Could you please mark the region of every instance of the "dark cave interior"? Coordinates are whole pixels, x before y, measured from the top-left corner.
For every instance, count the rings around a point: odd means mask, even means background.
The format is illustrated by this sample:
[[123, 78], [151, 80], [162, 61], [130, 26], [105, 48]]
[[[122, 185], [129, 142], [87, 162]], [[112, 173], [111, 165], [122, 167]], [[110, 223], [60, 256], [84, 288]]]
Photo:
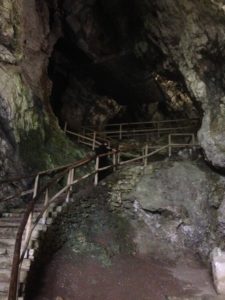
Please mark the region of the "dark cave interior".
[[[68, 9], [68, 0], [61, 4], [61, 14], [60, 18], [62, 29], [62, 35], [55, 45], [49, 61], [48, 73], [52, 84], [51, 105], [61, 127], [67, 122], [70, 128], [78, 132], [82, 125], [94, 125], [89, 114], [90, 108], [96, 105], [95, 114], [102, 113], [107, 115], [104, 124], [118, 122], [154, 121], [155, 120], [198, 117], [201, 113], [201, 108], [196, 105], [195, 100], [190, 96], [183, 79], [179, 72], [174, 69], [172, 71], [164, 69], [162, 62], [166, 60], [156, 43], [149, 44], [147, 53], [141, 56], [137, 55], [138, 47], [145, 47], [137, 44], [137, 35], [143, 32], [143, 25], [140, 18], [136, 1], [124, 1], [120, 3], [116, 1], [94, 1], [95, 5], [90, 8], [85, 7], [88, 12], [84, 14], [82, 23], [81, 16], [77, 17], [75, 13], [70, 13]], [[179, 103], [180, 108], [170, 102], [172, 97]], [[53, 23], [53, 11], [50, 10], [50, 22]], [[185, 97], [190, 102], [186, 106]], [[171, 88], [174, 92], [171, 97]], [[111, 99], [107, 103], [106, 99]]]

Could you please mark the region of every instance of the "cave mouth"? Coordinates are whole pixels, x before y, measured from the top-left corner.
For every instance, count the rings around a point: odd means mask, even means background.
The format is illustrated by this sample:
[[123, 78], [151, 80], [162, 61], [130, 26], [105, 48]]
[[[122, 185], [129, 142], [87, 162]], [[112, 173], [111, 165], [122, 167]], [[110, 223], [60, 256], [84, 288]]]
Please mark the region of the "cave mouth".
[[[79, 20], [69, 14], [67, 10], [62, 8], [61, 17], [62, 34], [56, 43], [49, 61], [48, 73], [53, 85], [50, 100], [53, 110], [59, 121], [59, 125], [63, 128], [66, 122], [72, 131], [80, 131], [83, 126], [92, 126], [99, 129], [110, 123], [153, 121], [168, 119], [191, 118], [201, 117], [201, 110], [191, 98], [185, 86], [183, 78], [178, 71], [169, 74], [162, 67], [160, 60], [166, 59], [156, 45], [152, 45], [149, 50], [150, 54], [140, 58], [139, 53], [145, 45], [136, 44], [136, 37], [141, 30], [142, 25], [136, 18], [135, 22], [130, 22], [133, 15], [134, 9], [123, 9], [120, 13], [116, 24], [112, 17], [102, 16], [105, 12], [102, 2], [97, 4], [88, 16], [93, 24], [97, 23], [94, 33], [88, 41], [86, 30], [92, 31], [86, 23], [77, 24]], [[115, 14], [118, 2], [110, 13]], [[73, 26], [81, 27], [80, 31]], [[121, 34], [118, 33], [121, 25]], [[152, 57], [149, 63], [149, 56]]]

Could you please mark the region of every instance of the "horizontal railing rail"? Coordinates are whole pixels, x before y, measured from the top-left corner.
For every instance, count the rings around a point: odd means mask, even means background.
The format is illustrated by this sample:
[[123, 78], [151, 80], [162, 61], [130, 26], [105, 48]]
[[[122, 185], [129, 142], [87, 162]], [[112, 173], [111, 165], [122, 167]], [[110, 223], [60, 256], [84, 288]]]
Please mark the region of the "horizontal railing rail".
[[200, 119], [187, 119], [165, 120], [160, 121], [140, 122], [127, 123], [107, 124], [104, 129], [105, 130], [99, 131], [92, 127], [83, 127], [83, 134], [90, 136], [94, 134], [100, 136], [114, 139], [116, 138], [120, 140], [130, 137], [134, 137], [157, 134], [158, 136], [168, 134], [174, 132], [184, 132], [185, 130], [189, 130], [196, 131], [199, 126]]
[[110, 139], [104, 138], [95, 131], [91, 132], [90, 136], [86, 135], [86, 136], [79, 133], [77, 133], [67, 130], [65, 130], [65, 133], [69, 135], [74, 136], [77, 138], [78, 143], [81, 143], [88, 146], [92, 147], [92, 151], [93, 150], [97, 147], [103, 143], [107, 143], [110, 147], [111, 142]]
[[[153, 124], [153, 125], [160, 124], [164, 124], [168, 123], [168, 124], [172, 123], [189, 122], [195, 122], [197, 123], [201, 120], [198, 118], [192, 118], [188, 119], [182, 118], [184, 119], [174, 119], [166, 120], [154, 121], [136, 122], [130, 122], [114, 123], [108, 124], [104, 127], [106, 128], [110, 127], [127, 126], [136, 125], [134, 126]], [[92, 126], [88, 126], [86, 127], [82, 127], [85, 128], [92, 129], [93, 131], [94, 127]]]

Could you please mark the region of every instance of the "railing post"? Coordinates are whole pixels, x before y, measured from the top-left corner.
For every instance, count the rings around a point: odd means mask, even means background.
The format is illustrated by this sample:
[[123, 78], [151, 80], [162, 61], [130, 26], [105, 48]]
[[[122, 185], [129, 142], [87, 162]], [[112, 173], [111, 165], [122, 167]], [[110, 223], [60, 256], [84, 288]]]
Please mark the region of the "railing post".
[[148, 156], [147, 158], [148, 152], [148, 144], [146, 144], [145, 147], [144, 156], [145, 154], [144, 163], [145, 168], [146, 167], [148, 162]]
[[120, 124], [119, 129], [119, 139], [122, 140], [122, 124]]
[[[44, 206], [47, 206], [49, 202], [49, 191], [47, 187], [45, 194], [45, 197]], [[48, 215], [48, 208], [44, 213], [42, 219], [42, 224], [46, 224], [46, 220]]]
[[96, 157], [95, 172], [96, 172], [95, 175], [94, 184], [96, 187], [98, 183], [98, 179], [99, 175], [98, 177], [99, 173], [98, 175], [99, 169], [99, 156]]
[[[25, 243], [26, 243], [29, 237], [29, 234], [32, 226], [33, 212], [31, 212], [28, 219], [25, 232]], [[35, 179], [33, 194], [33, 200], [37, 195], [38, 188], [39, 178], [39, 174], [38, 174]]]
[[117, 155], [116, 151], [113, 150], [113, 171], [116, 171], [116, 155], [117, 157], [116, 153]]
[[196, 135], [192, 134], [192, 145], [195, 146], [195, 136]]
[[93, 134], [93, 139], [92, 150], [95, 150], [96, 138], [96, 131], [94, 131]]
[[171, 139], [171, 134], [169, 134], [168, 137], [168, 154], [170, 158], [172, 154], [172, 150]]
[[158, 120], [157, 125], [157, 133], [159, 139], [160, 137], [160, 124]]
[[119, 148], [117, 155], [117, 164], [120, 165], [121, 157], [120, 149]]
[[64, 126], [64, 130], [65, 134], [67, 130], [67, 124], [68, 126], [67, 122], [65, 122]]
[[70, 195], [72, 191], [72, 187], [71, 185], [73, 181], [74, 173], [74, 169], [70, 169], [72, 170], [69, 170], [67, 181], [68, 191], [67, 190], [66, 203], [70, 202], [69, 201]]

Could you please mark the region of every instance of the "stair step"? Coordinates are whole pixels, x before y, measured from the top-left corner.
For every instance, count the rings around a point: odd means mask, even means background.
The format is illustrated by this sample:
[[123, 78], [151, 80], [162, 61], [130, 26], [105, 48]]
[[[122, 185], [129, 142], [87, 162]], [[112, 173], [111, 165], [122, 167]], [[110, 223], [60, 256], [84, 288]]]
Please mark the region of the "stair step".
[[[16, 212], [14, 211], [2, 213], [2, 218], [20, 218], [21, 216], [21, 219], [24, 215], [25, 210], [22, 212]], [[34, 215], [35, 216], [36, 216], [40, 213], [36, 212], [32, 214]]]
[[18, 225], [21, 223], [17, 222], [19, 223], [7, 222], [1, 222], [1, 219], [0, 221], [0, 228], [18, 228]]
[[23, 216], [19, 217], [2, 217], [0, 218], [0, 222], [21, 222], [21, 221], [23, 217]]
[[16, 238], [17, 233], [18, 229], [18, 227], [9, 227], [11, 228], [5, 227], [7, 228], [1, 227], [0, 230], [0, 239], [3, 238]]
[[[16, 237], [18, 230], [20, 224], [23, 218], [25, 212], [25, 208], [16, 208], [9, 212], [3, 213], [0, 218], [0, 300], [8, 300], [7, 296], [9, 287], [11, 272], [12, 262]], [[38, 246], [39, 242], [38, 239], [41, 232], [46, 231], [48, 227], [53, 221], [56, 216], [62, 211], [63, 205], [52, 204], [48, 210], [48, 217], [45, 219], [41, 219], [35, 228], [32, 234], [31, 240], [30, 247], [25, 255], [21, 268], [20, 280], [19, 280], [21, 284], [25, 284], [28, 273], [33, 259], [35, 254], [35, 250]], [[35, 208], [33, 215], [33, 222], [36, 218], [43, 209], [43, 203], [38, 203]], [[22, 300], [25, 298], [21, 297], [17, 300]], [[24, 242], [22, 244], [21, 250], [24, 246]]]
[[[11, 273], [11, 269], [0, 269], [0, 284], [1, 282], [5, 283], [9, 283], [10, 281]], [[27, 278], [28, 270], [21, 269], [20, 274], [20, 280], [18, 281], [22, 282], [20, 283], [25, 282], [26, 278]]]
[[[8, 300], [8, 296], [6, 295], [9, 293], [0, 293], [0, 300]], [[24, 300], [24, 297], [18, 297], [18, 300]]]
[[[11, 256], [0, 256], [0, 269], [8, 269], [6, 268], [10, 269], [12, 265], [12, 261], [13, 257]], [[24, 259], [22, 265], [22, 269], [24, 269], [28, 270], [29, 269], [31, 264], [31, 260], [29, 259]]]
[[0, 278], [0, 294], [3, 293], [8, 293], [9, 287], [9, 280], [7, 281], [2, 281]]
[[3, 245], [10, 246], [14, 246], [15, 244], [15, 239], [11, 239], [3, 238], [5, 239], [1, 238], [0, 241], [0, 247], [5, 246]]

